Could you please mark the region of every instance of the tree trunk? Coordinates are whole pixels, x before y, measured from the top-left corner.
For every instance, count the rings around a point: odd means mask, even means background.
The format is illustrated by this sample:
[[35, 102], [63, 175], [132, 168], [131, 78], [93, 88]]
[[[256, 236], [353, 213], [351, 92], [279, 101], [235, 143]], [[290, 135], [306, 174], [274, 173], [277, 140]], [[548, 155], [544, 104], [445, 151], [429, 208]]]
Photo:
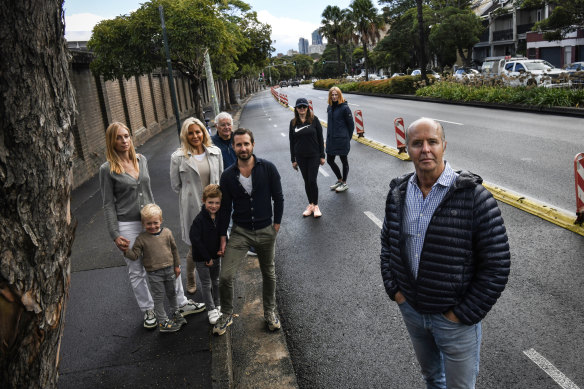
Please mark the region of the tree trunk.
[[195, 117], [204, 119], [201, 99], [200, 88], [201, 82], [200, 78], [192, 77], [190, 78], [191, 82], [190, 84], [192, 89], [193, 95], [195, 113]]
[[426, 73], [426, 62], [427, 64], [426, 55], [426, 48], [424, 32], [423, 17], [423, 13], [422, 0], [416, 0], [417, 11], [418, 31], [420, 42], [420, 50], [419, 54], [420, 62], [421, 77], [423, 81], [428, 81]]
[[72, 131], [72, 115], [75, 109], [74, 92], [69, 78], [67, 53], [65, 49], [62, 0], [46, 1], [20, 0], [4, 2], [0, 8], [0, 34], [2, 41], [0, 50], [0, 206], [0, 387], [25, 388], [53, 388], [57, 386], [60, 342], [64, 324], [66, 300], [70, 284], [70, 253], [74, 231], [70, 213], [73, 144]]
[[235, 85], [234, 84], [238, 81], [234, 79], [230, 79], [232, 80], [229, 80], [228, 85], [229, 90], [230, 102], [232, 104], [237, 104], [237, 98], [236, 94]]
[[343, 72], [341, 66], [341, 48], [339, 43], [336, 44], [337, 54], [337, 69], [339, 76], [342, 76]]
[[222, 80], [222, 84], [224, 99], [225, 108], [223, 109], [226, 111], [230, 111], [231, 109], [230, 99], [230, 95], [227, 81], [226, 80]]
[[365, 69], [365, 77], [366, 81], [369, 81], [368, 62], [368, 57], [367, 46], [365, 41], [361, 42], [363, 43], [364, 61]]

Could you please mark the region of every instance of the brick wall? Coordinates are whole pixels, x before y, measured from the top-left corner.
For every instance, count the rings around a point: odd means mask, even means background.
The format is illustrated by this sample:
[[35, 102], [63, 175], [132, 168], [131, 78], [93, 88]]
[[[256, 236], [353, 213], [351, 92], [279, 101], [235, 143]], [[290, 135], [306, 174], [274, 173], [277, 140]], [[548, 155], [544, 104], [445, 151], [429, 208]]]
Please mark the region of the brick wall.
[[[89, 68], [91, 54], [84, 52], [72, 52], [72, 57], [70, 77], [75, 91], [78, 112], [73, 129], [75, 145], [75, 152], [73, 160], [73, 188], [77, 187], [95, 175], [105, 160], [105, 131], [110, 122], [117, 121], [124, 123], [130, 128], [135, 144], [140, 145], [156, 134], [176, 123], [172, 107], [168, 77], [162, 74], [155, 74], [133, 77], [128, 80], [103, 81], [100, 77], [94, 77]], [[194, 107], [188, 79], [179, 75], [174, 76], [179, 103], [179, 110], [181, 118], [194, 113]], [[208, 99], [203, 99], [205, 105]]]

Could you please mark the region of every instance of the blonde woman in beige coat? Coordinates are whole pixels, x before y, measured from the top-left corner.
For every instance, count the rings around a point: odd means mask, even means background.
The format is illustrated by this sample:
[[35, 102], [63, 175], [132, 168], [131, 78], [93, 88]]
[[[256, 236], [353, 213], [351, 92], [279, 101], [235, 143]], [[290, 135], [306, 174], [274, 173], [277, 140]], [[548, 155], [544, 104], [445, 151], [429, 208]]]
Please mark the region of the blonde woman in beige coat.
[[194, 294], [196, 290], [196, 280], [195, 265], [192, 258], [192, 250], [189, 235], [191, 224], [201, 209], [202, 201], [202, 194], [204, 187], [210, 184], [218, 184], [224, 168], [220, 149], [212, 144], [206, 128], [200, 120], [190, 117], [185, 120], [182, 126], [180, 136], [182, 146], [171, 155], [170, 176], [172, 189], [179, 194], [179, 206], [181, 233], [183, 241], [190, 246], [187, 256], [187, 291]]

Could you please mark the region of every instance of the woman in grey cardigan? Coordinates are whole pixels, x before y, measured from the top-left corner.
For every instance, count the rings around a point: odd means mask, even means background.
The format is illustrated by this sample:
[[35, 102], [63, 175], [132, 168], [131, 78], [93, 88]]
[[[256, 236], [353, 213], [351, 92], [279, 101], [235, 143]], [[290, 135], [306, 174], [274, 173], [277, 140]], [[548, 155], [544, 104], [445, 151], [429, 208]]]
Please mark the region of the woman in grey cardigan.
[[[141, 222], [140, 211], [143, 206], [150, 203], [154, 203], [146, 158], [135, 151], [129, 129], [122, 123], [114, 122], [106, 129], [106, 161], [100, 168], [99, 176], [106, 224], [111, 238], [120, 251], [124, 251], [132, 247], [136, 238], [143, 229]], [[130, 282], [138, 304], [144, 315], [144, 320], [143, 324], [145, 328], [156, 328], [156, 318], [153, 310], [154, 306], [147, 282], [147, 275], [141, 260], [133, 261], [126, 259]], [[180, 310], [183, 316], [205, 310], [204, 304], [195, 303], [185, 298], [181, 280], [178, 277], [175, 287]]]
[[220, 149], [212, 144], [206, 128], [200, 120], [190, 117], [185, 120], [181, 128], [181, 147], [171, 155], [170, 176], [172, 189], [179, 194], [179, 208], [182, 239], [190, 247], [187, 256], [187, 292], [196, 293], [196, 276], [189, 233], [193, 220], [201, 210], [203, 189], [210, 184], [218, 184], [224, 168]]

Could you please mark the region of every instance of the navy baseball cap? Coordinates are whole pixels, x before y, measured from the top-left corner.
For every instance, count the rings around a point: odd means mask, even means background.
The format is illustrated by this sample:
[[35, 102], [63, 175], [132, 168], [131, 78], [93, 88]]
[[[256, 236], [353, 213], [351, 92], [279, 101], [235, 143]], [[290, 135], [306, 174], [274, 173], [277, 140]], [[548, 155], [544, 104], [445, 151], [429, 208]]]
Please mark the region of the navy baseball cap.
[[304, 106], [308, 107], [309, 106], [308, 102], [306, 98], [298, 98], [296, 101], [295, 108], [300, 106]]

